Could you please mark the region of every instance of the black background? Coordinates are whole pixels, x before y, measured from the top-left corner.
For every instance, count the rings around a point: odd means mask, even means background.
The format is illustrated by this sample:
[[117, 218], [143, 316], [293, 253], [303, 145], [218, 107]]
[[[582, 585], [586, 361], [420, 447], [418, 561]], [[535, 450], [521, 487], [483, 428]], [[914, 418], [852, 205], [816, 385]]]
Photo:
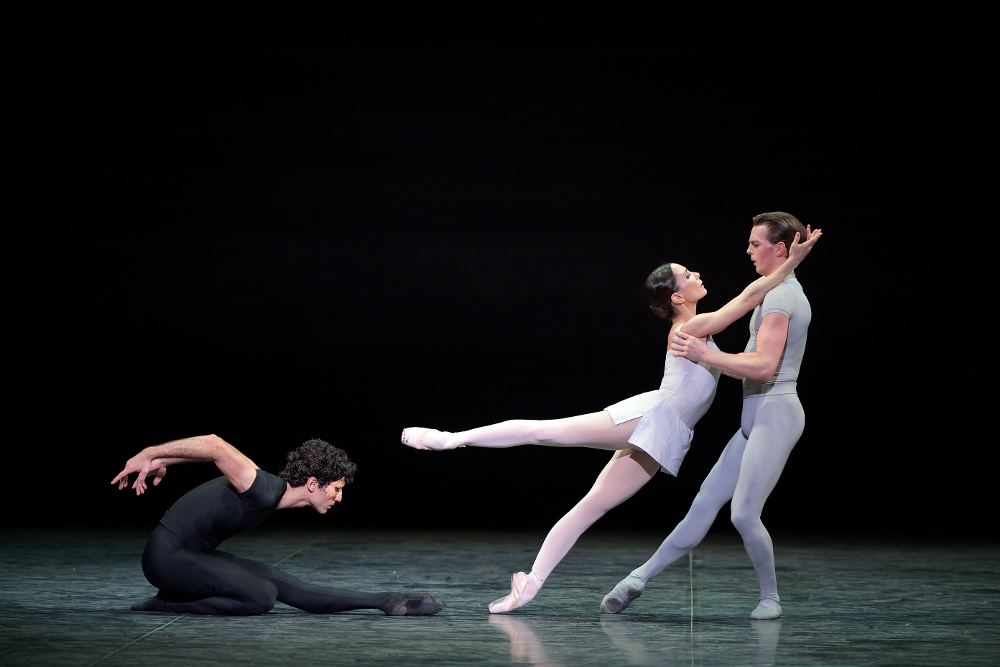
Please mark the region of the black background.
[[[554, 418], [589, 412], [659, 385], [667, 328], [646, 309], [642, 280], [659, 263], [675, 260], [701, 272], [709, 291], [702, 309], [718, 308], [756, 276], [745, 252], [752, 214], [785, 209], [826, 234], [798, 274], [814, 310], [799, 388], [808, 424], [763, 515], [772, 530], [992, 535], [990, 441], [977, 434], [988, 401], [975, 385], [987, 372], [977, 313], [992, 301], [985, 248], [995, 172], [981, 166], [993, 147], [973, 17], [815, 16], [489, 13], [428, 10], [305, 11], [234, 7], [214, 12], [32, 16], [10, 43], [6, 262], [8, 273], [8, 476], [20, 499], [2, 514], [4, 525], [148, 526], [185, 490], [216, 473], [205, 465], [174, 466], [161, 486], [139, 500], [108, 485], [128, 457], [146, 445], [200, 433], [218, 433], [274, 473], [287, 450], [314, 436], [344, 447], [360, 467], [331, 517], [293, 511], [280, 520], [312, 526], [545, 529], [584, 495], [609, 455], [601, 451], [536, 448], [420, 453], [399, 445], [399, 431], [410, 424], [458, 430], [510, 418]], [[667, 532], [682, 514], [740, 419], [740, 384], [724, 377], [677, 480], [662, 474], [598, 526]], [[740, 351], [746, 341], [746, 318], [716, 338], [725, 350]]]

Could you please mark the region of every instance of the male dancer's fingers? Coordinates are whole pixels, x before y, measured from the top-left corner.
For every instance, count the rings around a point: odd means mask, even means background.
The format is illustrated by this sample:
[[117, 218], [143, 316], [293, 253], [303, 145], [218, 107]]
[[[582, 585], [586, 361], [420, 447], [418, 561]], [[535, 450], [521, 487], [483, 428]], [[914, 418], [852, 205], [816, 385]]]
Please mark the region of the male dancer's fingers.
[[118, 484], [120, 490], [126, 489], [129, 484], [128, 477], [130, 473], [127, 467], [121, 472], [112, 480], [111, 484]]
[[138, 476], [135, 483], [133, 485], [137, 492], [137, 495], [140, 495], [145, 489], [145, 479], [148, 474], [149, 470], [149, 463], [148, 463], [138, 472]]

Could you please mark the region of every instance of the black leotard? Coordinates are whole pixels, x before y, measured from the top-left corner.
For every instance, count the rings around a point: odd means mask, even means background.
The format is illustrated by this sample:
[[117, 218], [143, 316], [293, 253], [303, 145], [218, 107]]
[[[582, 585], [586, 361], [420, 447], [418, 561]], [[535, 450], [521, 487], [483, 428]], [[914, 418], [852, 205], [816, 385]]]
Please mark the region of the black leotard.
[[266, 613], [278, 601], [313, 613], [326, 613], [356, 609], [379, 609], [387, 613], [433, 613], [441, 608], [435, 600], [436, 610], [415, 611], [418, 603], [409, 596], [388, 592], [369, 594], [310, 585], [269, 565], [215, 550], [227, 538], [251, 528], [273, 514], [287, 488], [285, 480], [258, 469], [255, 480], [247, 491], [239, 493], [225, 477], [209, 481], [181, 497], [167, 512], [148, 540], [142, 556], [143, 572], [150, 583], [159, 588], [157, 596], [134, 606], [134, 610], [205, 614], [250, 615]]
[[220, 477], [202, 484], [181, 497], [166, 511], [160, 523], [190, 546], [203, 551], [212, 551], [228, 538], [252, 528], [274, 513], [287, 488], [286, 482], [279, 477], [258, 469], [253, 484], [244, 492], [239, 494], [226, 477]]

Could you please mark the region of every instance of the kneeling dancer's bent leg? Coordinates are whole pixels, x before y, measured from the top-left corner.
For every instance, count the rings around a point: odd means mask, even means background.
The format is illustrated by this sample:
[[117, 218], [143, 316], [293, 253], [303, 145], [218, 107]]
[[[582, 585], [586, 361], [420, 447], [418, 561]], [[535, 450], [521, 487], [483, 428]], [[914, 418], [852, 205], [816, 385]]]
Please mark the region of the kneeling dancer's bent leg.
[[160, 589], [156, 596], [134, 606], [132, 610], [183, 613], [227, 615], [256, 615], [268, 612], [277, 600], [303, 610], [318, 613], [329, 613], [354, 609], [378, 609], [389, 615], [424, 615], [436, 613], [443, 607], [434, 597], [388, 592], [370, 594], [322, 587], [308, 584], [272, 566], [219, 551], [207, 553], [189, 547], [164, 527], [158, 526], [147, 543], [143, 556], [143, 570], [148, 580]]
[[223, 557], [220, 552], [203, 552], [188, 546], [163, 526], [158, 526], [151, 535], [143, 552], [142, 567], [147, 580], [160, 590], [156, 596], [131, 607], [137, 611], [224, 615], [256, 615], [265, 613], [272, 608], [277, 598], [277, 587], [266, 579]]

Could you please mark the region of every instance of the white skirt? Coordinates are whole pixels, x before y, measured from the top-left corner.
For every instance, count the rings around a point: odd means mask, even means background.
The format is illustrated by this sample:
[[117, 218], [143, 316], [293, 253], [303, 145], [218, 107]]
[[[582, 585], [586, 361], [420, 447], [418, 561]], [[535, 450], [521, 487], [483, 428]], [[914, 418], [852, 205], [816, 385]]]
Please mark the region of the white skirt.
[[663, 471], [676, 477], [693, 438], [693, 431], [684, 424], [669, 399], [663, 397], [663, 392], [657, 390], [643, 393], [624, 400], [605, 408], [611, 417], [615, 425], [640, 417], [641, 418], [628, 442], [634, 447], [647, 453], [659, 463]]

